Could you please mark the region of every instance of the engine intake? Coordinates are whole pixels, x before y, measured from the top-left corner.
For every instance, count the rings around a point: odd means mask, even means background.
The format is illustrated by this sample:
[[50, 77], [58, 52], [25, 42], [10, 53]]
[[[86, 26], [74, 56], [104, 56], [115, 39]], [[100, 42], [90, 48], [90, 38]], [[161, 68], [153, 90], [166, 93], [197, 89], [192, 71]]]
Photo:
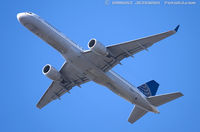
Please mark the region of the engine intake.
[[42, 71], [44, 75], [48, 77], [50, 79], [54, 81], [61, 81], [62, 79], [62, 74], [61, 76], [60, 72], [57, 71], [54, 67], [49, 64], [48, 64], [44, 66]]
[[108, 49], [100, 42], [95, 39], [91, 39], [88, 44], [88, 48], [90, 48], [90, 50], [97, 54], [105, 56], [106, 56], [110, 53], [106, 50]]

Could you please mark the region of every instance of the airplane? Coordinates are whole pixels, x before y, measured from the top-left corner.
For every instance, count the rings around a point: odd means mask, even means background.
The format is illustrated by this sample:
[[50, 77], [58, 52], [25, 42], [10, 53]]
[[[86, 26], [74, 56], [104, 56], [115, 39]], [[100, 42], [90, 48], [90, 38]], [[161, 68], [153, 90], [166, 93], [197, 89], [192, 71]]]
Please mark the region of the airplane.
[[109, 46], [105, 46], [99, 41], [94, 38], [88, 42], [88, 46], [89, 50], [84, 50], [44, 20], [37, 15], [31, 12], [17, 13], [17, 18], [20, 23], [36, 35], [58, 51], [66, 60], [59, 71], [55, 69], [52, 65], [48, 64], [44, 66], [42, 71], [45, 76], [52, 80], [51, 84], [37, 104], [37, 106], [40, 110], [42, 108], [52, 101], [60, 98], [64, 93], [69, 93], [72, 88], [76, 86], [81, 87], [81, 84], [91, 81], [106, 87], [116, 94], [123, 98], [132, 104], [134, 104], [134, 107], [128, 119], [128, 122], [132, 123], [132, 124], [143, 116], [148, 112], [159, 113], [157, 107], [161, 105], [183, 96], [182, 92], [177, 92], [166, 94], [160, 95], [156, 95], [159, 85], [155, 80], [149, 81], [138, 87], [134, 86], [128, 82], [123, 78], [111, 69], [118, 64], [121, 64], [120, 61], [128, 57], [133, 57], [133, 55], [141, 51], [146, 50], [155, 43], [176, 33], [179, 28], [179, 24], [175, 29], [165, 32], [147, 37], [142, 38]]

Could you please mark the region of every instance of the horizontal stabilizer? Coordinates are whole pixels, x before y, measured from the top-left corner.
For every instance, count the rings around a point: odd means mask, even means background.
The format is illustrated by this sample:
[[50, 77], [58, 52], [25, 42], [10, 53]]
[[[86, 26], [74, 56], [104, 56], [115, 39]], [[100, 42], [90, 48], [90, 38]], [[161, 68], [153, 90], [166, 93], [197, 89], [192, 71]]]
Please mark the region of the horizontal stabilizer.
[[[178, 98], [182, 96], [183, 96], [183, 94], [179, 92], [174, 92], [176, 93], [164, 94], [165, 95], [151, 96], [147, 97], [147, 100], [154, 106], [159, 106], [166, 103]], [[145, 110], [136, 105], [135, 106], [132, 111], [129, 117], [128, 121], [133, 124], [135, 122], [147, 113], [148, 111]]]
[[174, 93], [166, 94], [162, 95], [152, 96], [148, 97], [147, 99], [151, 104], [155, 106], [159, 106], [166, 103], [178, 98], [184, 95], [180, 92], [176, 92]]
[[128, 121], [132, 124], [143, 116], [147, 113], [147, 111], [142, 109], [136, 105], [135, 106], [132, 111], [128, 119]]

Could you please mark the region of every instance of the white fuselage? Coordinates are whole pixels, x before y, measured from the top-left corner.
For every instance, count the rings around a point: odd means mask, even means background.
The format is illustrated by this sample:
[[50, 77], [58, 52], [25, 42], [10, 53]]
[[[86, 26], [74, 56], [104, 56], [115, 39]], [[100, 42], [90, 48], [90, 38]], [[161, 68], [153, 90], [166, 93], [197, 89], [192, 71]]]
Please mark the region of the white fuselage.
[[107, 87], [112, 91], [118, 95], [122, 97], [128, 101], [139, 106], [144, 109], [148, 111], [157, 112], [155, 107], [150, 104], [147, 100], [145, 96], [135, 87], [129, 83], [117, 74], [111, 70], [107, 72], [104, 72], [95, 65], [83, 55], [82, 54], [84, 51], [77, 45], [45, 21], [35, 14], [31, 13], [20, 13], [16, 16], [22, 25], [23, 25], [39, 37], [45, 41], [61, 53], [64, 58], [70, 62], [77, 69], [85, 73], [87, 73], [87, 78], [97, 83]]

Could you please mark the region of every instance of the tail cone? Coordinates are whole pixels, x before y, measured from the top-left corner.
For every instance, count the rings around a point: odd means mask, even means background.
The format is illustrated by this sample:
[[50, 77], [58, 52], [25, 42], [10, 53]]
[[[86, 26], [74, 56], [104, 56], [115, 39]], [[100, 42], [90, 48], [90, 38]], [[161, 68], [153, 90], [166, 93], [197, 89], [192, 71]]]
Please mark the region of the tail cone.
[[152, 112], [157, 113], [155, 114], [159, 114], [160, 113], [158, 109], [154, 106], [152, 104]]

